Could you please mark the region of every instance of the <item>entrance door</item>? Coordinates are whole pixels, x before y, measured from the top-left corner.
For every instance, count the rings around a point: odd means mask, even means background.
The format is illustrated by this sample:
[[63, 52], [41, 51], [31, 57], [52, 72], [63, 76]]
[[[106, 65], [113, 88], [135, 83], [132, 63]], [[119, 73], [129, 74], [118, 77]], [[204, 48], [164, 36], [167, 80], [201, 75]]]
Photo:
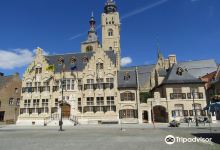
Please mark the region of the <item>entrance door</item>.
[[1, 111], [0, 114], [0, 121], [4, 121], [4, 116], [5, 112], [3, 111]]
[[[168, 115], [166, 111], [166, 108], [162, 106], [156, 106], [153, 108], [152, 117], [154, 114], [154, 120], [155, 122], [164, 123], [168, 122]], [[153, 117], [152, 118], [153, 120]]]
[[148, 123], [148, 111], [143, 111], [142, 115], [143, 123]]
[[70, 110], [71, 108], [69, 104], [64, 104], [61, 106], [62, 110], [62, 116], [65, 118], [69, 118], [70, 116]]

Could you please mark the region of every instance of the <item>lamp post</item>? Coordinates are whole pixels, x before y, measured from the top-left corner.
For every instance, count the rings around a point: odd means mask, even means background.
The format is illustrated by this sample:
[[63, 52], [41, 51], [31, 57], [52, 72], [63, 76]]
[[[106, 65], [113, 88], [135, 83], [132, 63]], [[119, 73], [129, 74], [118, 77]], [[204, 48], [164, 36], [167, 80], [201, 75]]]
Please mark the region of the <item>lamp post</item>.
[[196, 126], [200, 126], [198, 124], [197, 113], [195, 105], [195, 92], [196, 91], [192, 90], [193, 102], [194, 109], [195, 115]]
[[60, 104], [61, 108], [61, 114], [59, 124], [60, 128], [59, 131], [64, 131], [62, 127], [63, 125], [63, 111], [62, 113], [63, 105], [63, 96], [64, 88], [63, 90], [64, 82], [64, 60], [60, 61], [62, 62], [62, 75], [61, 88], [62, 88], [61, 95], [62, 97], [61, 102], [61, 106]]

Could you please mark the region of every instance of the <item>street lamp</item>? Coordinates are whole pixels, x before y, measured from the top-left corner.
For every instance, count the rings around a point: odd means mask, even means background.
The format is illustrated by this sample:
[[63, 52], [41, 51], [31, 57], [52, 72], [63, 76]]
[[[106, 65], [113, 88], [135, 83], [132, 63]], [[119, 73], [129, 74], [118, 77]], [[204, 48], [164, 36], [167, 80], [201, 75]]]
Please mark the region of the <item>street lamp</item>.
[[192, 90], [193, 102], [194, 109], [195, 115], [196, 126], [200, 126], [198, 124], [197, 113], [195, 105], [195, 92], [196, 94], [195, 90]]
[[59, 123], [60, 129], [59, 131], [64, 131], [62, 127], [63, 125], [63, 111], [62, 113], [63, 105], [63, 98], [64, 88], [63, 90], [64, 82], [64, 60], [61, 60], [62, 66], [62, 73], [61, 88], [62, 88], [61, 95], [62, 97], [60, 107], [61, 105], [61, 114]]

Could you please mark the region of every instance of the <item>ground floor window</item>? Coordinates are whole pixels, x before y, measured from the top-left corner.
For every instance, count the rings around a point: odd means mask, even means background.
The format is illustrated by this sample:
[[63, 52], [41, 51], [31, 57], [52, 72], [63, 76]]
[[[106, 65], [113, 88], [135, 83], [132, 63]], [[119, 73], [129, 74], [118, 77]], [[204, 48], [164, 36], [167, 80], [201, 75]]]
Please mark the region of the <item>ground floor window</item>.
[[138, 110], [130, 109], [126, 109], [124, 110], [120, 110], [119, 114], [120, 112], [119, 116], [120, 114], [120, 118], [138, 118], [137, 111]]
[[196, 110], [197, 116], [206, 116], [206, 111], [204, 110], [197, 109], [195, 110], [189, 110], [189, 115], [191, 116], [195, 116], [195, 112]]
[[[95, 112], [93, 113], [100, 112], [104, 112], [105, 113], [109, 111], [113, 111], [116, 112], [116, 106], [114, 105], [112, 106], [87, 106], [83, 107], [83, 113], [90, 112]], [[78, 108], [80, 112], [82, 111], [82, 107], [80, 107]]]

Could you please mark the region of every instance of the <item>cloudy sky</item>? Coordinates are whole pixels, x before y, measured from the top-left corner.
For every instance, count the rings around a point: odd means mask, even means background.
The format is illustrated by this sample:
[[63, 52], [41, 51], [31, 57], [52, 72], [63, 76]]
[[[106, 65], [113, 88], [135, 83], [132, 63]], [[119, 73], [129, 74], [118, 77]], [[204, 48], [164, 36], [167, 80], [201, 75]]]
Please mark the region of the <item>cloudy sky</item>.
[[[176, 54], [178, 61], [183, 61], [214, 58], [218, 62], [220, 62], [220, 1], [218, 0], [120, 0], [116, 0], [119, 10], [121, 18], [121, 38], [122, 62], [122, 66], [150, 64], [155, 63], [156, 59], [157, 45], [158, 41], [162, 52], [166, 56], [170, 54]], [[80, 51], [80, 43], [86, 39], [86, 34], [89, 28], [88, 21], [93, 10], [98, 26], [100, 25], [101, 15], [106, 0], [18, 0], [0, 0], [0, 72], [3, 72], [7, 75], [17, 72], [23, 74], [24, 70], [34, 57], [34, 51], [38, 46], [44, 49], [44, 55], [50, 55], [64, 53], [74, 53]], [[97, 31], [101, 41], [101, 31], [99, 27]]]

